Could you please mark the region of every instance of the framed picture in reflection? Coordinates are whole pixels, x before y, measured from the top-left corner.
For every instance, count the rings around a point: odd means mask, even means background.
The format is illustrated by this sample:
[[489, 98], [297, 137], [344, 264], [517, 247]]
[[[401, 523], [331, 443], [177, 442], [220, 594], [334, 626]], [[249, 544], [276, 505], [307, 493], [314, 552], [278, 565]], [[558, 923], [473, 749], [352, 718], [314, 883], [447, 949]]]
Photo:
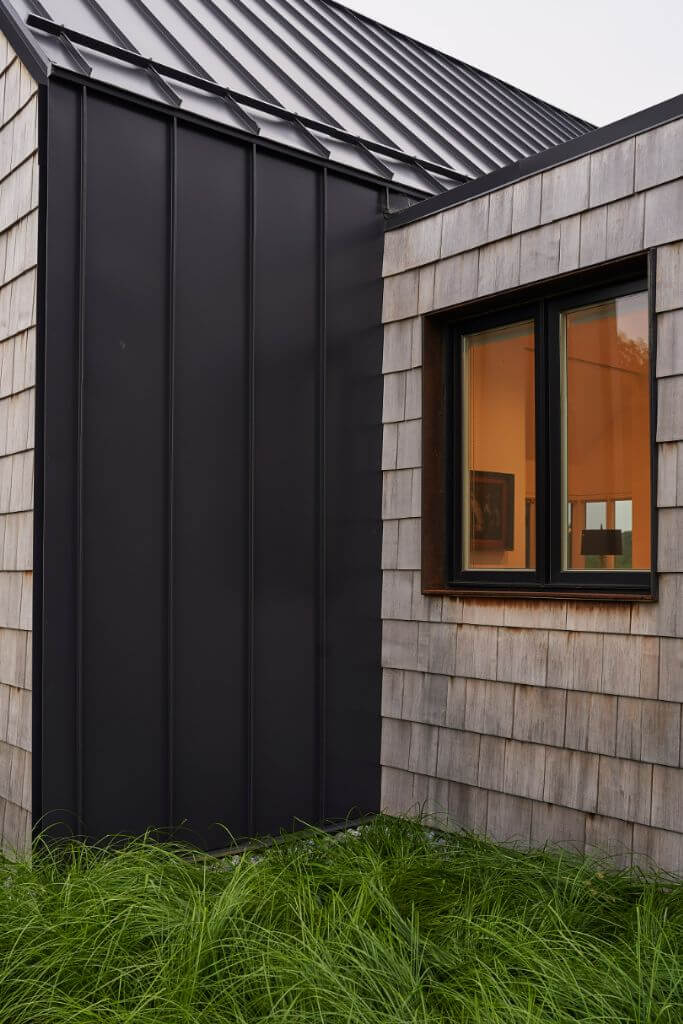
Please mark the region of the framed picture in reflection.
[[514, 546], [514, 474], [474, 470], [470, 471], [470, 526], [471, 544], [474, 549], [489, 549], [512, 550]]

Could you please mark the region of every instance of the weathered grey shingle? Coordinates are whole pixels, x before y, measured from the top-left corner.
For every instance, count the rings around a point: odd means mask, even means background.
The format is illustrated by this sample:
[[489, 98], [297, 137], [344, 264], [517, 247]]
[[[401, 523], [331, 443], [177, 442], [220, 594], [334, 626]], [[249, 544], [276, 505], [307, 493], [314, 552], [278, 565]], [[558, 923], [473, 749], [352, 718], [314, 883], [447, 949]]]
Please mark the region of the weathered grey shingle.
[[512, 736], [514, 686], [503, 683], [470, 679], [467, 683], [465, 718], [465, 728], [469, 731], [507, 737]]
[[584, 852], [586, 832], [586, 816], [583, 812], [539, 802], [534, 802], [532, 806], [531, 829], [531, 845], [541, 847], [547, 844], [559, 846], [580, 852]]
[[503, 793], [491, 792], [488, 799], [487, 818], [487, 834], [495, 841], [502, 843], [510, 843], [524, 847], [529, 844], [531, 831], [532, 801]]
[[545, 779], [543, 797], [545, 801], [567, 807], [593, 812], [597, 809], [599, 755], [555, 748], [547, 748]]
[[541, 745], [523, 743], [509, 739], [506, 743], [504, 777], [504, 788], [507, 793], [539, 800], [543, 799], [546, 753], [546, 749]]
[[653, 769], [652, 786], [652, 813], [651, 822], [653, 826], [664, 828], [683, 833], [683, 769], [655, 765]]
[[497, 678], [504, 681], [520, 683], [536, 686], [545, 686], [547, 677], [548, 645], [548, 633], [543, 630], [500, 628], [498, 635], [498, 661]]
[[607, 757], [600, 757], [598, 804], [598, 812], [605, 816], [646, 824], [650, 823], [652, 772], [652, 765], [634, 762], [630, 760]]
[[439, 731], [438, 749], [437, 776], [441, 778], [473, 785], [477, 785], [478, 775], [480, 737], [476, 734], [442, 727]]
[[448, 813], [450, 826], [482, 834], [486, 831], [488, 802], [488, 793], [484, 790], [455, 782], [450, 782], [448, 788]]
[[636, 189], [650, 188], [664, 182], [683, 176], [683, 121], [679, 119], [664, 125], [636, 137], [635, 182]]
[[565, 745], [572, 749], [597, 753], [616, 754], [617, 708], [618, 697], [572, 691], [567, 694]]
[[515, 693], [513, 734], [515, 739], [530, 742], [550, 744], [556, 746], [561, 746], [564, 740], [566, 703], [567, 697], [565, 690], [534, 686], [518, 686]]
[[631, 138], [617, 145], [611, 145], [590, 155], [590, 177], [589, 200], [591, 206], [599, 206], [606, 203], [612, 204], [617, 200], [630, 194], [634, 187], [635, 139]]

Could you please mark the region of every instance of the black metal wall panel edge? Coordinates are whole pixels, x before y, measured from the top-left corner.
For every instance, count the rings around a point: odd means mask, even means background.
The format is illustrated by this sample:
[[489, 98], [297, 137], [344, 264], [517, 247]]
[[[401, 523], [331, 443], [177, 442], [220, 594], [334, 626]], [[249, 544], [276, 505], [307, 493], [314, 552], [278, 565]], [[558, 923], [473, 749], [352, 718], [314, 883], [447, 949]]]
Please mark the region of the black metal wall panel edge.
[[[42, 470], [45, 454], [44, 433], [46, 297], [47, 194], [48, 134], [48, 91], [45, 85], [40, 85], [38, 91], [38, 163], [44, 173], [39, 177], [38, 219], [37, 318], [34, 466], [34, 501], [33, 536], [32, 645], [32, 784], [31, 807], [36, 810], [42, 807], [42, 780], [41, 776], [42, 744], [42, 655], [43, 648], [42, 615], [44, 476]], [[35, 831], [40, 831], [40, 823], [34, 820], [32, 824]]]
[[318, 775], [318, 800], [317, 821], [324, 821], [326, 814], [326, 799], [328, 750], [327, 709], [328, 653], [328, 629], [327, 486], [327, 430], [328, 368], [327, 303], [328, 173], [326, 168], [321, 175], [319, 186], [319, 242], [317, 262], [318, 272], [318, 393], [317, 440], [318, 482], [316, 507], [318, 538], [317, 623], [317, 669], [318, 677], [316, 710], [318, 735], [317, 765]]
[[378, 568], [381, 548], [381, 428], [376, 411], [382, 406], [381, 375], [383, 331], [375, 313], [381, 303], [381, 274], [383, 219], [379, 195], [354, 182], [327, 174], [326, 295], [326, 420], [324, 425], [326, 477], [325, 502], [326, 608], [326, 700], [323, 708], [326, 739], [324, 817], [342, 818], [352, 810], [359, 814], [379, 808], [379, 721], [375, 712], [380, 703], [380, 636], [374, 619], [381, 600], [381, 573]]
[[52, 82], [49, 91], [45, 274], [43, 524], [42, 650], [42, 764], [35, 764], [46, 822], [93, 836], [168, 827], [206, 847], [226, 846], [225, 827], [236, 837], [378, 808], [380, 539], [381, 336], [380, 315], [384, 189], [330, 173], [316, 163], [291, 160], [95, 91]]

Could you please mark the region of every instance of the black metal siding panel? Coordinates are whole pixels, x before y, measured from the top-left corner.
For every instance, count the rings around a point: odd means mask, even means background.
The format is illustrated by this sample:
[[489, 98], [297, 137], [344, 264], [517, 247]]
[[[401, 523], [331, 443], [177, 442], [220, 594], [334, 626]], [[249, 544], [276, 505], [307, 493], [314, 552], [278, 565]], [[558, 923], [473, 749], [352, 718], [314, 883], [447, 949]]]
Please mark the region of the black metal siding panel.
[[138, 831], [167, 823], [166, 735], [164, 710], [166, 703], [167, 503], [167, 362], [169, 251], [169, 124], [165, 121], [91, 95], [87, 104], [86, 157], [87, 178], [85, 223], [84, 368], [82, 529], [83, 545], [83, 816], [89, 833]]
[[316, 762], [317, 736], [317, 585], [318, 415], [317, 372], [319, 353], [320, 174], [299, 164], [258, 153], [255, 184], [255, 416], [254, 495], [255, 560], [253, 805], [255, 831], [260, 834], [291, 825], [295, 816], [312, 822], [318, 815]]
[[78, 322], [79, 300], [81, 90], [53, 84], [48, 91], [48, 125], [47, 160], [40, 172], [48, 177], [47, 206], [40, 214], [47, 217], [47, 228], [45, 320], [42, 333], [47, 340], [44, 349], [44, 465], [36, 465], [36, 474], [43, 473], [43, 575], [44, 579], [42, 665], [42, 796], [43, 806], [55, 812], [36, 823], [54, 828], [58, 822], [72, 830], [77, 828], [76, 633], [74, 619], [76, 603], [76, 493]]
[[248, 462], [247, 433], [247, 361], [249, 270], [249, 150], [215, 136], [178, 127], [175, 340], [173, 434], [174, 497], [173, 518], [173, 756], [175, 787], [172, 820], [183, 821], [213, 849], [226, 844], [226, 836], [210, 826], [220, 820], [239, 836], [247, 831], [246, 675]]
[[378, 191], [328, 174], [326, 269], [327, 273], [326, 318], [327, 357], [326, 410], [326, 669], [325, 734], [326, 738], [325, 813], [331, 818], [344, 817], [354, 808], [365, 813], [379, 807], [379, 780], [380, 632], [378, 619], [381, 597], [381, 463], [382, 347], [383, 333], [376, 314], [381, 304], [381, 271], [383, 222]]
[[238, 836], [377, 807], [379, 701], [380, 321], [383, 190], [332, 176], [324, 169], [281, 158], [87, 91], [51, 85], [45, 387], [45, 516], [43, 622], [43, 807], [49, 818], [95, 835], [186, 823], [185, 836], [210, 847], [227, 843], [218, 821]]

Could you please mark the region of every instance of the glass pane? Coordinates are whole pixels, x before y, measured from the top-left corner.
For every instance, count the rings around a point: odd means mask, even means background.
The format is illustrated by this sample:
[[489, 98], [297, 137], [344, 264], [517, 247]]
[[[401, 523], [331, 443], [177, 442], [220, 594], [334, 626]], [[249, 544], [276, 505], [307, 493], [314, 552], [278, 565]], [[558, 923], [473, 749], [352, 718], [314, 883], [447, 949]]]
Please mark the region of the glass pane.
[[502, 570], [535, 568], [535, 510], [536, 488], [534, 371], [534, 325], [532, 320], [466, 336], [463, 350], [463, 566], [470, 569]]
[[566, 569], [597, 570], [645, 570], [650, 568], [650, 383], [647, 293], [639, 293], [561, 314], [563, 430], [563, 476], [565, 516], [563, 564]]

